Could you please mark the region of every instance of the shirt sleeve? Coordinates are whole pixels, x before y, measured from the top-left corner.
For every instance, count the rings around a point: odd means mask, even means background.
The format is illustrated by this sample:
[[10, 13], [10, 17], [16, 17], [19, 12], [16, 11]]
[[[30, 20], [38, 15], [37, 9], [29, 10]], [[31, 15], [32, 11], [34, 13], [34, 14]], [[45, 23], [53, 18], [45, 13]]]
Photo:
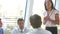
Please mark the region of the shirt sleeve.
[[16, 34], [16, 30], [14, 28], [11, 33], [12, 34]]
[[59, 14], [59, 11], [57, 10], [55, 10], [55, 14]]
[[48, 30], [46, 34], [51, 34], [53, 33], [49, 31]]

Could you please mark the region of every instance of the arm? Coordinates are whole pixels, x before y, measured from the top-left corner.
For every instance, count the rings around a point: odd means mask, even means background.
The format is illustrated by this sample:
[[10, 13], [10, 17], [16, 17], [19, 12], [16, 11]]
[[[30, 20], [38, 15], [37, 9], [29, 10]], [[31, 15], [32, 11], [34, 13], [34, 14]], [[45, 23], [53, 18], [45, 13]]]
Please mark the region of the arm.
[[46, 24], [45, 17], [43, 20], [43, 24], [45, 25]]
[[16, 30], [14, 28], [11, 33], [12, 34], [16, 34]]
[[43, 24], [47, 24], [46, 23], [49, 19], [49, 17], [47, 15], [45, 18], [44, 16]]
[[58, 24], [59, 24], [59, 14], [55, 14], [55, 23]]
[[53, 23], [56, 24], [59, 24], [59, 14], [55, 14], [55, 20], [48, 19]]

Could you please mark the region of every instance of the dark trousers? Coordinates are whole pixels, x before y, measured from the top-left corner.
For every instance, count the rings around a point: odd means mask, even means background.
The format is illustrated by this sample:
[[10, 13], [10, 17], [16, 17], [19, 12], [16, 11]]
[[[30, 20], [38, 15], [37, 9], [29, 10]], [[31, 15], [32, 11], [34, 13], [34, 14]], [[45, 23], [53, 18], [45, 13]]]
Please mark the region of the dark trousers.
[[46, 30], [50, 31], [52, 34], [58, 34], [57, 31], [57, 27], [46, 27]]

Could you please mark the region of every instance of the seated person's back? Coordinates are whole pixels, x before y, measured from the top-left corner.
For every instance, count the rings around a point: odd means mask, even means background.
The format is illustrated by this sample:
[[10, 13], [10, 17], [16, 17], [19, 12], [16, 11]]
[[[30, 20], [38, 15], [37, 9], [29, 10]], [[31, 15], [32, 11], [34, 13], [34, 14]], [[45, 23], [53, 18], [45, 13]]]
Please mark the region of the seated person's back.
[[52, 33], [46, 30], [43, 30], [41, 27], [42, 23], [41, 18], [39, 15], [35, 14], [35, 15], [30, 16], [30, 23], [34, 29], [33, 30], [33, 31], [26, 33], [29, 34], [52, 34]]
[[34, 29], [34, 30], [26, 34], [53, 34], [51, 32], [46, 30], [40, 29]]

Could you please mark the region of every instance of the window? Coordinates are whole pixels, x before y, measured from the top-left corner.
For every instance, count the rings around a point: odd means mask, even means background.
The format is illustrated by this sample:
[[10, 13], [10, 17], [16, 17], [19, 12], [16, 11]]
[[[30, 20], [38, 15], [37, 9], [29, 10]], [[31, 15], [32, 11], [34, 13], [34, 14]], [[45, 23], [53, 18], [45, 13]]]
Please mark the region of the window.
[[0, 18], [1, 18], [4, 25], [3, 24], [4, 29], [8, 28], [6, 29], [10, 30], [17, 26], [17, 24], [16, 23], [18, 18], [24, 18], [25, 12], [26, 0], [0, 0]]

